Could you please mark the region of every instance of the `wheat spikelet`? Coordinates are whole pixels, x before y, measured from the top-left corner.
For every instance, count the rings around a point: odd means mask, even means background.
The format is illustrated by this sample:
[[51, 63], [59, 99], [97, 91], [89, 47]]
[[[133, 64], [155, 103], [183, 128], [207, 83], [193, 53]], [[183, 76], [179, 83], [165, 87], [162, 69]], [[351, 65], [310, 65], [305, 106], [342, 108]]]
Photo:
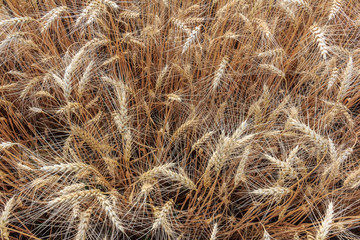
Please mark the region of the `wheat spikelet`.
[[341, 164], [342, 163], [353, 153], [353, 148], [349, 148], [345, 149], [341, 154], [338, 154], [338, 160]]
[[32, 112], [37, 113], [44, 113], [44, 112], [41, 108], [35, 107], [31, 107], [28, 109]]
[[210, 183], [210, 179], [211, 169], [214, 168], [215, 172], [219, 173], [224, 164], [235, 149], [254, 137], [254, 134], [250, 134], [240, 138], [245, 131], [248, 125], [246, 121], [243, 121], [233, 134], [230, 136], [222, 136], [220, 142], [218, 143], [214, 152], [210, 158], [204, 173], [204, 181], [205, 187], [208, 187]]
[[334, 207], [333, 202], [329, 202], [325, 215], [325, 216], [317, 232], [316, 239], [317, 240], [323, 240], [327, 239], [331, 226], [332, 228], [334, 213]]
[[299, 146], [297, 145], [296, 147], [291, 150], [286, 160], [287, 163], [291, 164], [296, 161], [296, 154], [297, 154], [299, 150]]
[[255, 22], [258, 26], [258, 27], [262, 34], [263, 33], [267, 38], [271, 38], [272, 36], [272, 34], [268, 25], [264, 20], [257, 18], [252, 21]]
[[124, 10], [126, 11], [122, 11], [119, 15], [121, 18], [126, 19], [135, 19], [140, 17], [140, 13], [138, 11]]
[[266, 230], [264, 227], [264, 229], [263, 240], [271, 240], [271, 236], [270, 235]]
[[99, 2], [96, 0], [94, 0], [90, 2], [90, 4], [84, 8], [80, 15], [77, 19], [75, 25], [75, 27], [80, 25], [80, 23], [84, 21], [84, 20], [90, 16], [90, 17], [94, 15], [94, 11], [96, 15], [96, 9], [100, 8]]
[[43, 79], [39, 76], [37, 77], [35, 77], [31, 79], [31, 80], [26, 83], [25, 87], [22, 91], [20, 95], [21, 98], [25, 98], [36, 84], [37, 84]]
[[282, 101], [276, 108], [276, 109], [271, 112], [268, 118], [268, 122], [272, 122], [279, 116], [282, 111], [284, 111], [284, 110], [290, 99], [290, 96], [289, 95], [285, 97]]
[[49, 92], [45, 91], [39, 91], [35, 93], [35, 96], [40, 97], [47, 97], [55, 100], [55, 99]]
[[108, 7], [114, 9], [112, 10], [116, 10], [120, 8], [118, 4], [114, 1], [110, 0], [102, 0], [102, 4], [103, 3]]
[[334, 118], [334, 116], [336, 113], [340, 113], [345, 117], [348, 122], [351, 128], [352, 127], [354, 126], [354, 122], [352, 117], [349, 112], [350, 112], [349, 110], [343, 103], [339, 102], [335, 102], [324, 101], [325, 103], [330, 105], [334, 107], [330, 113], [331, 118]]
[[15, 83], [10, 83], [12, 84], [1, 85], [0, 88], [0, 92], [2, 91], [11, 90], [15, 88], [17, 88], [15, 87], [19, 84]]
[[65, 71], [64, 76], [62, 81], [60, 80], [64, 86], [64, 88], [69, 89], [71, 88], [71, 84], [70, 79], [73, 73], [77, 67], [81, 62], [83, 57], [87, 52], [85, 51], [89, 49], [89, 48], [92, 50], [99, 46], [103, 45], [109, 42], [109, 40], [105, 39], [101, 39], [95, 38], [95, 39], [88, 41], [74, 56], [71, 60], [70, 64], [65, 68]]
[[61, 6], [56, 8], [55, 8], [51, 10], [40, 19], [43, 21], [44, 21], [43, 27], [41, 28], [41, 32], [42, 32], [46, 31], [55, 20], [61, 16], [64, 12], [68, 10], [68, 7], [66, 6]]
[[200, 17], [189, 17], [191, 18], [187, 18], [184, 23], [187, 24], [193, 25], [197, 25], [205, 21], [205, 19]]
[[175, 94], [167, 94], [166, 96], [170, 102], [172, 101], [181, 102], [182, 100], [180, 96]]
[[321, 55], [322, 57], [325, 61], [327, 60], [328, 52], [328, 48], [326, 39], [325, 34], [321, 28], [316, 24], [315, 24], [310, 27], [310, 30], [314, 36], [314, 38], [320, 50]]
[[110, 64], [111, 63], [119, 60], [120, 58], [120, 56], [116, 55], [114, 56], [110, 58], [109, 58], [102, 63], [101, 66], [102, 67], [103, 67]]
[[279, 2], [279, 6], [281, 10], [285, 13], [286, 17], [288, 17], [288, 19], [294, 23], [296, 22], [296, 15], [292, 8], [287, 5], [284, 1], [280, 1], [282, 2]]
[[360, 168], [357, 169], [350, 173], [344, 181], [344, 186], [347, 187], [355, 188], [359, 186], [360, 182]]
[[9, 142], [1, 142], [0, 145], [0, 150], [3, 150], [8, 149], [16, 145], [17, 145], [17, 143]]
[[34, 169], [30, 167], [20, 163], [17, 164], [17, 165], [19, 169], [25, 170], [30, 172], [35, 171]]
[[83, 107], [80, 103], [76, 102], [67, 102], [67, 104], [56, 111], [57, 114], [61, 114], [75, 112], [77, 110], [81, 109]]
[[129, 162], [131, 157], [132, 145], [133, 141], [132, 139], [132, 135], [130, 130], [126, 130], [125, 134], [124, 135], [124, 158], [126, 162]]
[[119, 164], [118, 164], [117, 160], [110, 157], [103, 157], [103, 159], [105, 163], [109, 173], [110, 173], [111, 176], [115, 177], [116, 174], [116, 170]]

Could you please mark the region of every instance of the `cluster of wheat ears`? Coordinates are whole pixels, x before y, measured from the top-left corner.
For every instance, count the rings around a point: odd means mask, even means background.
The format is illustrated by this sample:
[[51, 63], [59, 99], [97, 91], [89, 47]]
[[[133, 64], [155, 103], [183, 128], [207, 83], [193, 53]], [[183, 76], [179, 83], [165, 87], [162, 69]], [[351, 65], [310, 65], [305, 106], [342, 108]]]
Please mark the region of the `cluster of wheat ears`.
[[290, 240], [360, 239], [360, 146], [357, 140], [360, 130], [360, 0], [196, 0], [0, 0], [0, 233], [3, 240], [26, 239], [100, 239], [235, 239]]

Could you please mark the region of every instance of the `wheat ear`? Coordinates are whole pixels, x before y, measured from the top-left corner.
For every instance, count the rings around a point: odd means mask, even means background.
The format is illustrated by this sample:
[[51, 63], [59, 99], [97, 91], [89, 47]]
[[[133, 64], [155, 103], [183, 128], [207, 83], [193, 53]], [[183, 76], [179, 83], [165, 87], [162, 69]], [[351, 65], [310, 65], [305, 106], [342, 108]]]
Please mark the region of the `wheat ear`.
[[70, 79], [73, 73], [79, 64], [82, 60], [83, 56], [86, 54], [86, 50], [90, 48], [91, 49], [93, 50], [94, 48], [105, 44], [109, 42], [109, 40], [96, 38], [90, 41], [89, 41], [75, 54], [70, 63], [65, 69], [64, 77], [62, 81], [65, 86], [66, 84], [66, 88], [71, 88], [71, 84]]
[[83, 200], [89, 198], [95, 197], [99, 195], [100, 193], [101, 192], [97, 189], [92, 189], [94, 190], [89, 190], [79, 191], [63, 195], [52, 200], [48, 202], [48, 206], [50, 207], [58, 204], [62, 204], [66, 203], [67, 204], [72, 203]]
[[93, 209], [93, 207], [89, 207], [88, 209], [80, 214], [80, 224], [79, 222], [77, 233], [75, 237], [75, 240], [86, 240], [86, 234], [89, 228], [91, 216]]
[[290, 189], [283, 187], [278, 186], [274, 187], [260, 189], [257, 189], [251, 192], [253, 194], [263, 196], [273, 196], [276, 198], [280, 198], [290, 193], [291, 191]]
[[328, 50], [328, 48], [326, 40], [325, 34], [321, 28], [316, 24], [315, 24], [310, 27], [310, 30], [314, 36], [316, 42], [320, 50], [321, 55], [324, 60], [327, 60]]
[[44, 21], [43, 27], [41, 28], [41, 32], [43, 32], [47, 30], [50, 26], [57, 18], [61, 16], [61, 14], [67, 10], [68, 10], [68, 7], [66, 6], [61, 6], [56, 8], [55, 8], [50, 11], [41, 18], [42, 21]]
[[285, 73], [283, 71], [271, 64], [260, 64], [259, 67], [263, 69], [271, 72], [283, 78], [285, 78]]
[[342, 101], [345, 97], [349, 89], [352, 82], [353, 68], [353, 57], [351, 56], [349, 56], [349, 58], [344, 74], [345, 77], [341, 82], [340, 88], [337, 96], [337, 100], [338, 102]]
[[290, 124], [292, 124], [294, 128], [299, 130], [302, 132], [312, 140], [316, 143], [319, 144], [321, 150], [325, 149], [327, 146], [327, 142], [321, 135], [317, 133], [308, 126], [292, 118], [289, 119]]
[[168, 200], [161, 209], [159, 212], [158, 210], [154, 212], [156, 218], [152, 226], [152, 230], [154, 230], [160, 228], [160, 227], [164, 229], [167, 234], [172, 235], [173, 231], [171, 228], [170, 222], [169, 222], [167, 218], [169, 214], [170, 214], [174, 203], [173, 200]]
[[217, 239], [218, 227], [218, 223], [215, 223], [213, 227], [212, 232], [210, 238], [210, 240], [216, 240]]
[[235, 186], [240, 185], [238, 184], [242, 181], [246, 181], [246, 173], [245, 173], [247, 161], [248, 161], [248, 155], [249, 157], [251, 147], [249, 146], [247, 146], [244, 151], [241, 157], [241, 159], [236, 172], [234, 180], [235, 184]]
[[317, 240], [323, 240], [327, 239], [327, 237], [332, 226], [334, 214], [334, 206], [332, 202], [330, 202], [327, 207], [326, 213], [324, 218], [317, 232], [316, 239]]
[[172, 163], [166, 163], [168, 164], [161, 165], [153, 168], [149, 170], [141, 175], [140, 175], [139, 179], [143, 181], [149, 179], [150, 179], [160, 174], [174, 166], [174, 164]]
[[342, 0], [333, 0], [333, 1], [329, 14], [328, 20], [331, 21], [334, 17], [335, 19], [335, 17], [341, 9], [341, 4]]
[[200, 26], [197, 26], [190, 34], [185, 43], [182, 50], [182, 54], [184, 54], [195, 40], [196, 39], [198, 35], [200, 30]]
[[11, 197], [6, 203], [2, 212], [0, 216], [0, 227], [1, 235], [5, 240], [9, 240], [9, 234], [8, 230], [7, 225], [9, 222], [10, 215], [16, 204], [16, 200], [15, 197]]
[[192, 151], [195, 150], [199, 149], [200, 147], [208, 141], [215, 132], [214, 131], [210, 131], [210, 132], [205, 133], [202, 137], [197, 140], [192, 146]]
[[215, 91], [219, 84], [221, 79], [225, 73], [226, 67], [229, 61], [229, 57], [228, 56], [224, 56], [215, 74], [215, 76], [213, 80], [212, 87], [213, 87], [213, 91]]
[[26, 23], [34, 21], [34, 19], [30, 17], [15, 17], [17, 18], [13, 18], [5, 20], [0, 21], [0, 27], [8, 26], [12, 26], [14, 25]]
[[62, 173], [71, 172], [75, 173], [77, 172], [90, 169], [89, 168], [89, 165], [81, 163], [68, 163], [64, 164], [61, 164], [49, 166], [44, 166], [39, 169], [41, 171], [47, 172], [50, 173], [57, 173], [64, 172]]
[[168, 65], [165, 65], [165, 66], [160, 73], [157, 79], [155, 87], [155, 91], [159, 91], [157, 90], [162, 86], [163, 80], [168, 70]]
[[181, 174], [175, 172], [168, 169], [163, 169], [161, 173], [173, 180], [177, 181], [181, 183], [189, 189], [194, 190], [196, 189], [196, 185], [194, 183], [186, 174], [184, 170], [181, 171]]
[[236, 148], [240, 146], [254, 137], [254, 134], [250, 134], [240, 138], [245, 131], [248, 125], [246, 121], [243, 121], [240, 125], [236, 130], [231, 136], [222, 136], [222, 137], [210, 159], [204, 173], [204, 183], [206, 188], [210, 185], [211, 169], [214, 168], [215, 172], [219, 173], [224, 164]]
[[122, 223], [115, 211], [114, 208], [110, 202], [103, 194], [100, 194], [96, 196], [106, 214], [109, 218], [115, 227], [115, 228], [119, 230], [120, 232], [125, 233], [125, 228]]
[[331, 73], [330, 77], [328, 81], [328, 84], [327, 89], [330, 90], [334, 83], [335, 83], [339, 76], [339, 72], [337, 68], [335, 66]]

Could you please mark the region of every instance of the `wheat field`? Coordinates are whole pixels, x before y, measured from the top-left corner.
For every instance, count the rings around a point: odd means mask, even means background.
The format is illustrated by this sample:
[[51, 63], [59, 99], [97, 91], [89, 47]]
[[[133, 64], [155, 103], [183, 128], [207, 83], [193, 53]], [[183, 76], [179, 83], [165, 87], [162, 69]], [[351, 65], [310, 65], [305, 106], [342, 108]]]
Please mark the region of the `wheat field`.
[[360, 146], [358, 140], [360, 132], [360, 0], [354, 0], [105, 0], [0, 0], [0, 232], [2, 240], [29, 239], [54, 239], [95, 240], [125, 239], [156, 240], [174, 239], [293, 240], [360, 239]]

